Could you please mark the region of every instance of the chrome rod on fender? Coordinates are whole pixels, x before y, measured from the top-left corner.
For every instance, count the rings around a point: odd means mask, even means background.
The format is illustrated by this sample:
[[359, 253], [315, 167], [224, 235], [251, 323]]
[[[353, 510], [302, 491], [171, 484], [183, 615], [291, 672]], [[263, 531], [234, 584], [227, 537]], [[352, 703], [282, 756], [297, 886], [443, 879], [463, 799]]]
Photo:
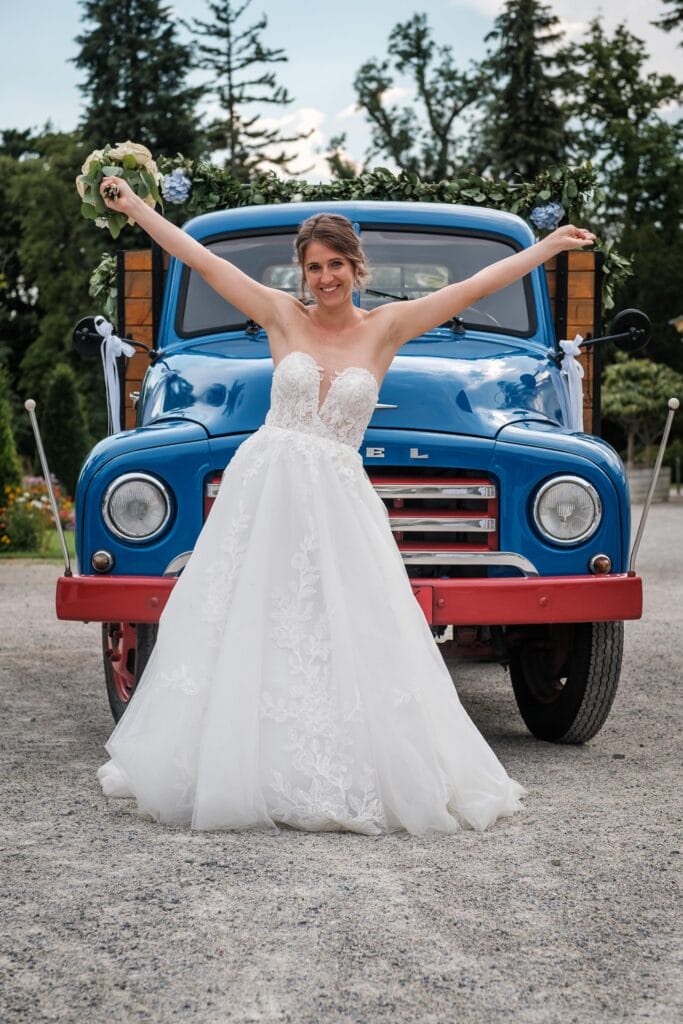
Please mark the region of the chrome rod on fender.
[[629, 563], [629, 572], [635, 572], [635, 563], [653, 496], [668, 440], [674, 416], [680, 404], [677, 398], [673, 397], [668, 400], [668, 413], [649, 487], [632, 550]]
[[32, 399], [27, 399], [24, 404], [30, 419], [50, 500], [53, 516], [62, 548], [65, 565], [64, 576], [72, 576], [71, 564], [62, 526], [45, 453], [35, 413], [36, 402]]

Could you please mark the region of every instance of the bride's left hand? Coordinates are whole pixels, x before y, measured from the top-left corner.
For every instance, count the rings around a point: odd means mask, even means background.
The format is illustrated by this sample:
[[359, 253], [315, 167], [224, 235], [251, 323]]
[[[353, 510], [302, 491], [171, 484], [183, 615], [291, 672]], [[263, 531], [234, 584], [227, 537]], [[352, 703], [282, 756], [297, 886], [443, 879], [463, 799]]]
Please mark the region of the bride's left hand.
[[554, 231], [546, 237], [545, 241], [550, 242], [558, 253], [564, 251], [576, 249], [593, 244], [596, 238], [596, 235], [586, 229], [576, 227], [570, 224], [562, 226]]

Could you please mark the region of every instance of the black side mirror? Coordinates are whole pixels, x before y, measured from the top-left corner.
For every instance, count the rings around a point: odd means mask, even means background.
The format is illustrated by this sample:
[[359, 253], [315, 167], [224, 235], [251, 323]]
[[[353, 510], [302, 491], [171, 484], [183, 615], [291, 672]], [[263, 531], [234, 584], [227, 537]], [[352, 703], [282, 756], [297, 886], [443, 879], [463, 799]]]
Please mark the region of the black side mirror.
[[[96, 358], [100, 356], [101, 347], [104, 337], [97, 329], [97, 324], [105, 321], [103, 316], [87, 316], [78, 321], [72, 335], [74, 348], [79, 355], [84, 358]], [[145, 344], [127, 339], [122, 339], [139, 350], [149, 352], [151, 351]]]
[[626, 309], [616, 314], [612, 321], [610, 328], [612, 335], [616, 335], [613, 340], [621, 350], [627, 352], [633, 352], [642, 349], [647, 343], [651, 334], [651, 323], [649, 317], [639, 309]]
[[95, 324], [96, 316], [86, 316], [80, 320], [76, 325], [73, 332], [73, 344], [76, 351], [82, 358], [95, 358], [99, 357], [103, 337], [97, 330]]
[[591, 338], [581, 342], [582, 348], [610, 341], [614, 342], [620, 349], [626, 352], [634, 352], [643, 348], [648, 342], [651, 332], [651, 323], [647, 315], [636, 309], [629, 308], [615, 315], [610, 325], [610, 334], [601, 337]]

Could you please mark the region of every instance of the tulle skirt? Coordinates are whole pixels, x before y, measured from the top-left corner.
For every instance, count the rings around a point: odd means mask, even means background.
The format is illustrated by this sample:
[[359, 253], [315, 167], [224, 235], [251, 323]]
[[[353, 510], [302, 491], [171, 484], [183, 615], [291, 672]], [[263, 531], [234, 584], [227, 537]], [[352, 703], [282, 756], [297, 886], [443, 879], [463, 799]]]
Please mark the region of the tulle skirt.
[[105, 794], [135, 798], [139, 809], [165, 824], [190, 824], [193, 829], [276, 828], [283, 825], [314, 831], [345, 830], [374, 835], [403, 829], [415, 834], [484, 828], [519, 809], [525, 790], [509, 776], [462, 706], [410, 584], [390, 529], [387, 511], [366, 476], [360, 455], [348, 445], [307, 433], [265, 425], [241, 445], [226, 470], [212, 510], [161, 617], [156, 645], [130, 704], [105, 745], [111, 759], [97, 771]]

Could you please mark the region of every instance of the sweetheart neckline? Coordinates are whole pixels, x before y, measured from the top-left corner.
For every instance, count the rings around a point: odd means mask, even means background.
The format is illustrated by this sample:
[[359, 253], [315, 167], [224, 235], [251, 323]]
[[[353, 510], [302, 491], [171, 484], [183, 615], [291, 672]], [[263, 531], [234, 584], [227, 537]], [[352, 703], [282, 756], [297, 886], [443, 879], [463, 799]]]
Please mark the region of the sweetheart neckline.
[[[366, 367], [350, 366], [339, 371], [335, 371], [333, 376], [330, 381], [330, 385], [322, 401], [320, 401], [320, 395], [318, 392], [318, 401], [317, 416], [321, 415], [335, 382], [342, 377], [349, 371], [356, 370], [366, 373], [371, 377], [374, 383], [377, 394], [379, 394], [380, 386], [377, 380], [375, 373]], [[323, 381], [325, 370], [312, 355], [304, 350], [290, 350], [280, 361], [274, 369], [274, 373], [280, 367], [285, 360], [294, 355], [298, 355], [306, 357], [315, 367], [319, 373], [320, 383]]]

